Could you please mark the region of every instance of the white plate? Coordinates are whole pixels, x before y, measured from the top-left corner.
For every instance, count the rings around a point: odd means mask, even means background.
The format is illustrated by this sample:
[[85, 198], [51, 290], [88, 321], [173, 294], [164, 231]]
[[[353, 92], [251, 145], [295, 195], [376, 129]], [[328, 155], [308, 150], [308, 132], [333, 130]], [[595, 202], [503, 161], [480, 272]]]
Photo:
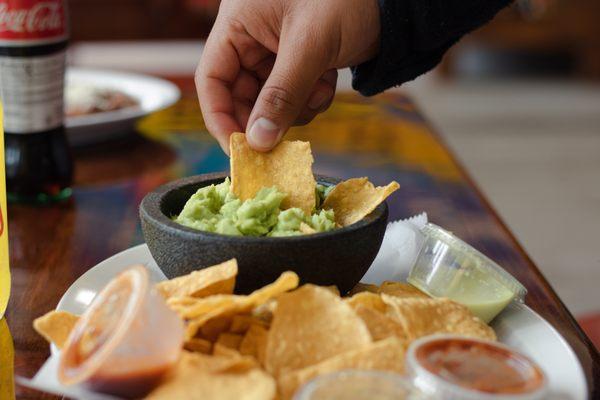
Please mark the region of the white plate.
[[142, 117], [170, 106], [179, 100], [181, 93], [177, 86], [168, 81], [150, 76], [139, 74], [106, 70], [68, 68], [66, 74], [66, 85], [80, 85], [91, 86], [103, 89], [113, 89], [123, 92], [139, 102], [139, 107], [125, 108], [121, 110], [102, 112], [66, 118], [66, 129], [71, 144], [75, 146], [90, 144], [132, 133], [136, 121]]
[[[576, 355], [561, 335], [547, 322], [527, 306], [521, 305], [512, 305], [497, 317], [492, 325], [496, 332], [500, 341], [529, 356], [538, 363], [547, 375], [550, 385], [551, 394], [547, 399], [582, 400], [587, 399], [587, 388], [586, 381], [582, 368]], [[153, 259], [146, 245], [142, 244], [112, 256], [89, 270], [73, 283], [60, 300], [57, 309], [79, 314], [83, 312], [98, 292], [117, 274], [133, 264], [144, 264], [150, 272], [152, 280], [156, 282], [166, 279]], [[30, 382], [20, 379], [21, 383], [51, 392], [78, 397], [79, 394], [61, 386], [56, 381], [56, 362], [58, 350], [52, 347], [53, 356]]]

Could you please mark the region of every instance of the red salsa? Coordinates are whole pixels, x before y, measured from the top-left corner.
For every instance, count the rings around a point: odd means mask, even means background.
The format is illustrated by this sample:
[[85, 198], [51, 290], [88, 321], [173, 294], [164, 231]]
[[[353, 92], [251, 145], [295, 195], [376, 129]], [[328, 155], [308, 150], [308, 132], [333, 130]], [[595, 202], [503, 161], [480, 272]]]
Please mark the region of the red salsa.
[[541, 388], [544, 383], [544, 375], [538, 366], [524, 356], [503, 347], [488, 343], [468, 339], [452, 338], [446, 338], [425, 343], [417, 349], [415, 355], [420, 365], [430, 372], [447, 381], [464, 388], [492, 394], [521, 394], [533, 392]]

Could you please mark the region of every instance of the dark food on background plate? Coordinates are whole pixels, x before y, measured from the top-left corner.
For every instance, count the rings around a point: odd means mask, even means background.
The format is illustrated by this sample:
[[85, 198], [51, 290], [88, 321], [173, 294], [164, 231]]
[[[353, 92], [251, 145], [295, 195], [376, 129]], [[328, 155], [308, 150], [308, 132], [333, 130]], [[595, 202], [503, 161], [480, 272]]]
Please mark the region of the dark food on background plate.
[[[172, 329], [156, 328], [175, 315], [184, 326], [183, 341], [176, 364], [165, 372], [162, 379], [146, 396], [150, 399], [248, 399], [255, 400], [290, 399], [299, 387], [317, 376], [346, 369], [380, 370], [404, 374], [404, 355], [411, 342], [430, 334], [449, 333], [490, 340], [496, 340], [494, 331], [470, 312], [466, 307], [447, 299], [433, 299], [406, 283], [387, 282], [380, 286], [362, 286], [350, 297], [341, 297], [335, 288], [308, 284], [299, 287], [299, 278], [294, 272], [285, 272], [274, 282], [248, 295], [233, 294], [237, 269], [236, 260], [230, 261], [158, 284], [146, 291], [145, 304], [152, 298], [153, 308], [143, 308], [149, 314], [139, 313], [133, 321], [136, 333], [128, 337], [139, 338], [150, 332], [154, 340], [128, 342], [129, 350], [121, 347], [119, 366], [107, 369], [114, 377], [121, 374], [121, 379], [113, 379], [102, 391], [121, 393], [138, 371], [149, 370], [139, 354], [172, 354], [160, 347], [162, 337], [172, 335]], [[127, 341], [113, 338], [120, 325], [110, 325], [110, 319], [97, 319], [96, 315], [112, 315], [127, 322], [125, 309], [138, 298], [134, 292], [120, 301], [109, 301], [110, 296], [99, 296], [74, 326], [61, 352], [61, 363], [67, 365], [73, 347], [81, 343], [83, 332], [102, 333], [102, 341], [91, 347], [85, 358], [90, 360], [106, 351], [105, 347], [120, 346]], [[34, 327], [48, 340], [58, 340], [64, 336], [65, 312], [53, 311], [34, 322]], [[107, 287], [115, 286], [127, 274], [142, 274], [138, 265], [116, 277]], [[102, 369], [102, 362], [97, 362], [87, 373], [90, 377]], [[115, 330], [102, 328], [114, 326]]]
[[199, 230], [237, 236], [291, 236], [323, 232], [355, 223], [369, 214], [392, 193], [399, 188], [398, 183], [392, 182], [384, 187], [375, 187], [365, 178], [355, 178], [340, 183], [334, 187], [325, 187], [316, 183], [312, 170], [313, 159], [309, 142], [283, 141], [272, 151], [264, 153], [250, 149], [243, 133], [233, 133], [230, 139], [231, 179], [220, 184], [200, 188], [190, 198], [174, 221], [182, 225]]
[[111, 111], [115, 111], [127, 108], [138, 107], [139, 101], [119, 90], [110, 88], [100, 88], [89, 85], [75, 84], [70, 84], [66, 86], [65, 97], [65, 115], [68, 117], [73, 117]]

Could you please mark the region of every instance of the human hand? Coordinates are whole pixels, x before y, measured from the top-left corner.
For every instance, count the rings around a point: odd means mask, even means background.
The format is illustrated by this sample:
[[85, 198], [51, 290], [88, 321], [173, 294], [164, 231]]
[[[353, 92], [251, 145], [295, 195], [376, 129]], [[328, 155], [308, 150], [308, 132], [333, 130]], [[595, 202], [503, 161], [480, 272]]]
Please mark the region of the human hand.
[[219, 142], [224, 151], [228, 152], [229, 136], [235, 131], [246, 131], [249, 144], [256, 150], [267, 151], [274, 147], [291, 126], [305, 124], [329, 107], [333, 99], [337, 78], [337, 69], [362, 63], [375, 56], [379, 46], [380, 24], [377, 0], [223, 0], [214, 26], [210, 34], [196, 72], [196, 83], [202, 113], [208, 130]]

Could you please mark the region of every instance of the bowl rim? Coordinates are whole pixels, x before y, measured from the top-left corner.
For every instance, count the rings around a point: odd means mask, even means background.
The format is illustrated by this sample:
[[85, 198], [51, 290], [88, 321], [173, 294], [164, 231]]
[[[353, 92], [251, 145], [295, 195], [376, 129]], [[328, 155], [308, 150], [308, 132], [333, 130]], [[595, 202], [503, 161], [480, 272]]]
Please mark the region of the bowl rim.
[[[382, 218], [387, 221], [388, 213], [388, 206], [386, 201], [382, 202], [369, 214], [359, 221], [348, 226], [318, 233], [293, 236], [276, 237], [262, 236], [235, 236], [199, 230], [184, 226], [173, 221], [163, 213], [160, 206], [164, 198], [170, 193], [182, 187], [201, 183], [212, 180], [223, 179], [230, 176], [228, 171], [196, 175], [182, 178], [169, 182], [158, 187], [145, 195], [140, 204], [140, 217], [158, 225], [162, 225], [166, 227], [186, 234], [196, 238], [209, 238], [222, 241], [229, 241], [233, 240], [243, 243], [282, 243], [303, 242], [318, 239], [324, 239], [356, 231], [379, 223]], [[315, 174], [316, 182], [331, 185], [339, 183], [342, 179]]]

